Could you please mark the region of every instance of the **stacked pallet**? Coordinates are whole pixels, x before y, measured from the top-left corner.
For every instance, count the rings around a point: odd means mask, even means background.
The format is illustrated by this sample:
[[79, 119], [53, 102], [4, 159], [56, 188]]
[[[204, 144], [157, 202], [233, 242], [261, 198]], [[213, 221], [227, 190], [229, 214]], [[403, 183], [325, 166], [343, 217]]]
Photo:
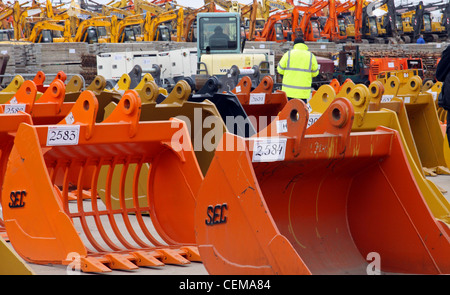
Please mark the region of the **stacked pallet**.
[[94, 80], [97, 74], [97, 71], [96, 54], [82, 53], [81, 58], [81, 67], [82, 69], [80, 73], [83, 77], [85, 79], [85, 83], [88, 85]]
[[53, 43], [35, 44], [27, 42], [15, 42], [13, 43], [0, 44], [0, 53], [10, 55], [10, 59], [7, 66], [5, 74], [10, 76], [4, 79], [3, 83], [6, 83], [16, 75], [22, 75], [26, 78], [32, 78], [38, 71], [42, 71], [51, 78], [51, 76], [62, 70], [69, 76], [81, 73], [81, 54], [87, 51], [87, 44], [83, 43]]
[[[28, 64], [36, 67], [33, 71], [40, 70], [45, 72], [43, 73], [56, 73], [61, 70], [68, 74], [78, 74], [81, 70], [81, 56], [87, 49], [87, 43], [55, 43], [53, 44], [35, 44], [28, 49], [28, 55], [31, 59]], [[31, 63], [35, 61], [35, 65]]]

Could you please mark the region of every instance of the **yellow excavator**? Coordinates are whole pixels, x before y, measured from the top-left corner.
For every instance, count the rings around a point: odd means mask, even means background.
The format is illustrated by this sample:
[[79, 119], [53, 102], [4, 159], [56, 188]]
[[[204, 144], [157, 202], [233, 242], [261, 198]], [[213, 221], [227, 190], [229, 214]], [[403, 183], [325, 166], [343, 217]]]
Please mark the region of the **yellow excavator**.
[[[183, 34], [184, 20], [184, 15], [183, 8], [181, 7], [176, 10], [167, 11], [154, 17], [147, 16], [144, 26], [144, 41], [170, 41], [174, 39], [178, 42], [180, 42], [182, 38]], [[171, 25], [165, 26], [164, 24], [172, 21], [176, 21], [176, 37], [172, 38], [172, 32]]]
[[64, 21], [64, 26], [60, 25], [56, 21], [44, 20], [46, 21], [41, 21], [34, 24], [33, 28], [29, 37], [23, 40], [35, 43], [51, 43], [68, 42], [72, 42], [72, 37], [70, 33], [70, 24], [69, 20]]
[[111, 43], [111, 22], [106, 19], [110, 18], [102, 16], [103, 17], [95, 17], [82, 21], [79, 25], [76, 33], [74, 39], [73, 37], [73, 42], [86, 42], [90, 44], [97, 43]]
[[111, 43], [119, 43], [130, 42], [143, 41], [144, 38], [142, 30], [145, 20], [141, 15], [134, 15], [126, 17], [121, 20], [117, 20], [117, 16], [113, 15], [111, 21]]

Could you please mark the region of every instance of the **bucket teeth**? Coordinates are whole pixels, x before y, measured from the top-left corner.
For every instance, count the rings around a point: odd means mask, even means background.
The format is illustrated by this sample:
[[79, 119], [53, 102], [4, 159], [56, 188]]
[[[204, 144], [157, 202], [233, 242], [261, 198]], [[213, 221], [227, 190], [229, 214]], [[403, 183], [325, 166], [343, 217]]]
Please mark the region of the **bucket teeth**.
[[201, 258], [197, 247], [189, 246], [185, 247], [181, 247], [180, 250], [184, 252], [186, 256], [189, 261], [201, 262]]
[[139, 266], [152, 267], [160, 267], [165, 265], [165, 264], [161, 262], [158, 258], [162, 256], [158, 253], [154, 251], [150, 252], [142, 251], [136, 251], [131, 253], [130, 254], [134, 256], [135, 260], [135, 264]]
[[179, 265], [190, 264], [190, 261], [182, 256], [181, 254], [185, 254], [184, 252], [176, 251], [178, 250], [168, 249], [159, 249], [155, 251], [159, 252], [162, 256], [161, 259], [163, 263], [168, 264], [174, 264]]
[[125, 270], [133, 270], [138, 269], [138, 266], [137, 266], [125, 257], [125, 255], [113, 253], [109, 253], [111, 254], [106, 254], [105, 257], [108, 261], [107, 265], [112, 269]]
[[[127, 253], [109, 253], [102, 256], [87, 256], [80, 259], [80, 270], [84, 272], [94, 273], [109, 272], [113, 270], [134, 270], [140, 267], [161, 267], [167, 264], [181, 265], [190, 264], [191, 261], [201, 261], [197, 247], [189, 246], [185, 246], [178, 249], [172, 249], [166, 248], [149, 251], [143, 250], [134, 251]], [[67, 261], [63, 264], [70, 264]]]
[[103, 264], [98, 258], [94, 257], [84, 257], [80, 259], [80, 267], [81, 271], [86, 272], [98, 273], [107, 272], [111, 272], [112, 270]]

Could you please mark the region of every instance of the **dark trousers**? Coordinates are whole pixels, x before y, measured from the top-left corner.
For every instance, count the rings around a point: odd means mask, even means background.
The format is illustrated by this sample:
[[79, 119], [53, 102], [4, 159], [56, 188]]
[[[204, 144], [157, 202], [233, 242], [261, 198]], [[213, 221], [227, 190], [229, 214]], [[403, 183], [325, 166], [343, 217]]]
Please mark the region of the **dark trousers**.
[[450, 111], [447, 111], [447, 125], [446, 130], [447, 138], [449, 145], [450, 148]]
[[[307, 103], [307, 99], [300, 99], [306, 104]], [[299, 99], [297, 98], [288, 97], [288, 100], [295, 99]]]

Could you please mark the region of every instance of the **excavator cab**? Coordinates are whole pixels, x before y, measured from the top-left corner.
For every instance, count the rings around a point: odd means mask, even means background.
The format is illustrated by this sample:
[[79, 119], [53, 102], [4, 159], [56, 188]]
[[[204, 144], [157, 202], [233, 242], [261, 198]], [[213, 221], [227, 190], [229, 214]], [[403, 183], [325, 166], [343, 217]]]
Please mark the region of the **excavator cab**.
[[371, 36], [378, 36], [378, 28], [377, 21], [376, 17], [372, 16], [368, 18], [369, 26], [369, 31]]
[[234, 13], [223, 13], [219, 16], [209, 13], [198, 13], [197, 25], [198, 49], [199, 55], [209, 52], [224, 53], [237, 53], [241, 52], [239, 39], [240, 35], [240, 22], [239, 15]]
[[398, 33], [402, 34], [403, 32], [403, 22], [401, 16], [401, 14], [397, 14], [396, 19], [396, 29]]
[[119, 41], [120, 43], [127, 42], [137, 41], [137, 39], [135, 33], [135, 32], [131, 26], [123, 29], [121, 36], [119, 37]]
[[44, 30], [43, 29], [36, 40], [36, 43], [52, 43], [53, 41], [52, 31], [50, 30]]
[[81, 41], [82, 42], [86, 42], [90, 44], [99, 43], [105, 43], [105, 39], [108, 34], [106, 27], [102, 26], [91, 26], [86, 29], [82, 36]]
[[222, 13], [206, 12], [197, 14], [197, 42], [198, 72], [206, 72], [210, 75], [223, 76], [227, 76], [231, 68], [235, 65], [240, 71], [240, 75], [255, 74], [254, 66], [261, 67], [261, 65], [270, 67], [271, 74], [274, 70], [273, 65], [269, 63], [270, 50], [263, 49], [244, 51], [245, 39], [241, 39], [241, 14], [226, 12]]
[[156, 31], [155, 34], [154, 40], [157, 41], [171, 41], [171, 30], [168, 26], [162, 25], [160, 25]]
[[7, 29], [5, 30], [0, 30], [0, 41], [9, 41], [13, 39], [14, 38], [14, 34], [13, 30]]
[[281, 41], [285, 40], [285, 39], [283, 31], [283, 27], [281, 22], [276, 22], [278, 23], [274, 24], [274, 29], [275, 37], [276, 41]]
[[423, 18], [423, 30], [426, 32], [430, 32], [432, 31], [431, 14], [427, 13], [424, 13]]

